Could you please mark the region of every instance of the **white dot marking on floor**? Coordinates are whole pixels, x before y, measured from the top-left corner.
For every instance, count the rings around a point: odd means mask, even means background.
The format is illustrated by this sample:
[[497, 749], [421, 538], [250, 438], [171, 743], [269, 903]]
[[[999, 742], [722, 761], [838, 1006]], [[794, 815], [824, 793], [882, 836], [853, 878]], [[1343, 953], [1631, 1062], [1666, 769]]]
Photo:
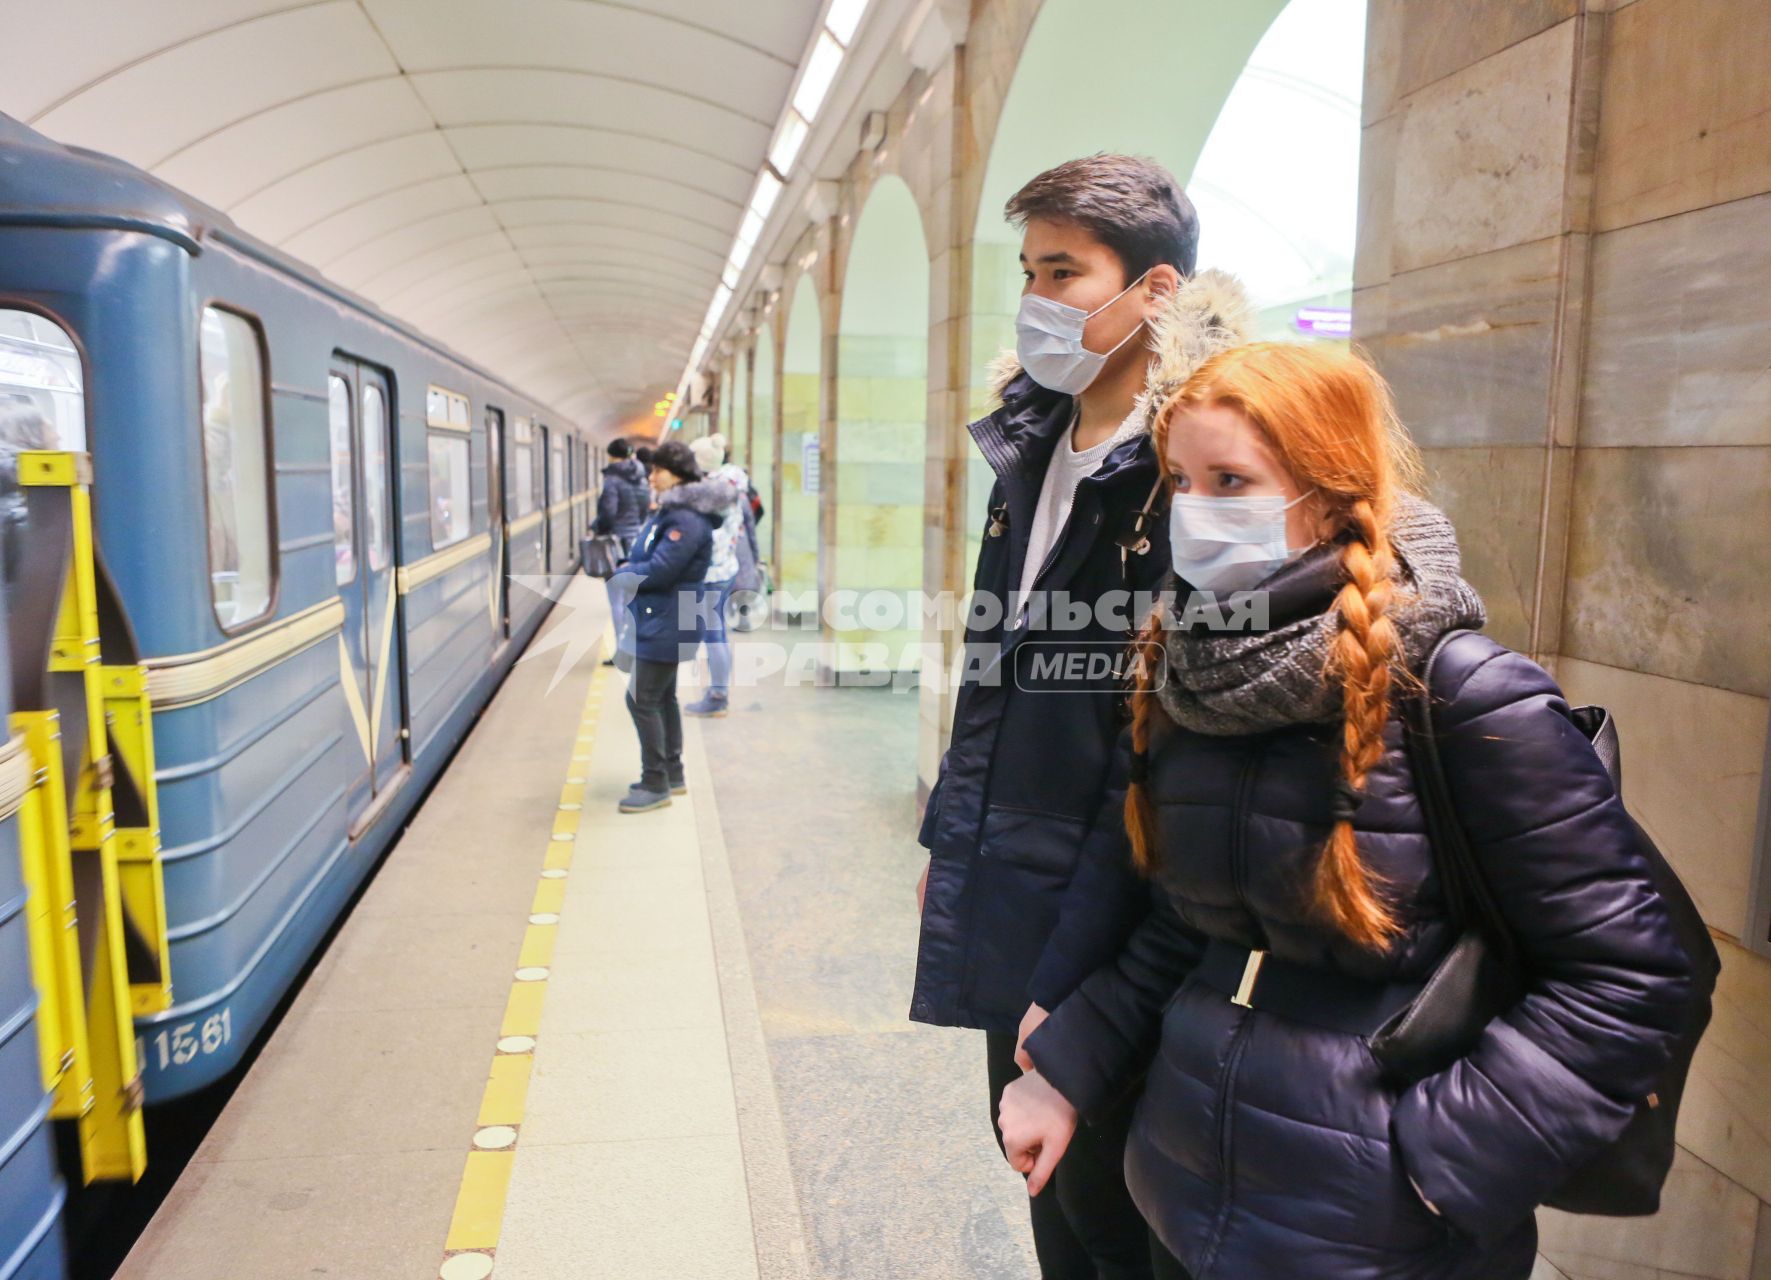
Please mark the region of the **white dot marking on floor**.
[[500, 1125], [487, 1127], [479, 1130], [474, 1136], [473, 1143], [476, 1148], [483, 1150], [502, 1150], [514, 1145], [517, 1135], [514, 1128]]
[[484, 1253], [461, 1253], [453, 1256], [445, 1261], [439, 1271], [439, 1280], [485, 1280], [493, 1273], [493, 1259]]

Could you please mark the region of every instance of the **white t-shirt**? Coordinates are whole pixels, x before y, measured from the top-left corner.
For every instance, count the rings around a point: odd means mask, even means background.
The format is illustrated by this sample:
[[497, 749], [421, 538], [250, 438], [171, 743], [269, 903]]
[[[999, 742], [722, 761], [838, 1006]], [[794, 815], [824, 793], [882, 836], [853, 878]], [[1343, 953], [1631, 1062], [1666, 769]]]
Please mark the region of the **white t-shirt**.
[[1044, 478], [1031, 529], [1026, 558], [1022, 570], [1016, 614], [1017, 620], [1025, 614], [1027, 597], [1047, 558], [1058, 541], [1068, 519], [1080, 480], [1092, 474], [1122, 437], [1118, 430], [1098, 444], [1083, 451], [1076, 451], [1072, 444], [1078, 418], [1074, 416], [1054, 450]]

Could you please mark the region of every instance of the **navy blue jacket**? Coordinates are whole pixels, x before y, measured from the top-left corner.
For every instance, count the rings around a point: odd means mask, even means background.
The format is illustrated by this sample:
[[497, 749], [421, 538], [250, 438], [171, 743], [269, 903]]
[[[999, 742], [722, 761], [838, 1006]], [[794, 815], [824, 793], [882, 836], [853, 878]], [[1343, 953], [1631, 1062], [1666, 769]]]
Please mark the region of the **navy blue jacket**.
[[[968, 670], [958, 693], [950, 742], [926, 810], [919, 840], [931, 853], [911, 1015], [912, 1020], [1013, 1032], [1032, 1002], [1051, 1008], [1115, 952], [1147, 907], [1148, 891], [1119, 860], [1082, 857], [1102, 812], [1113, 813], [1124, 797], [1109, 777], [1114, 744], [1124, 717], [1123, 681], [1105, 669], [1106, 660], [1123, 660], [1128, 637], [1144, 619], [1134, 614], [1133, 593], [1154, 593], [1168, 561], [1161, 498], [1153, 511], [1146, 550], [1126, 552], [1115, 541], [1150, 498], [1158, 474], [1148, 434], [1140, 432], [1112, 448], [1093, 476], [1081, 480], [1065, 530], [1036, 580], [1027, 623], [1011, 629], [987, 614], [967, 618]], [[975, 596], [1006, 602], [1020, 580], [1033, 518], [1048, 461], [1071, 420], [1073, 398], [1043, 390], [1022, 372], [1004, 391], [1002, 408], [968, 428], [997, 476], [988, 506], [1003, 516], [1000, 533], [984, 533], [974, 579]], [[1111, 592], [1123, 593], [1117, 619], [1103, 620], [1095, 610], [1082, 630], [1055, 629], [1061, 621], [1041, 592], [1062, 592], [1091, 607]], [[1040, 664], [1074, 653], [1095, 661], [1092, 673], [1040, 672]]]
[[646, 661], [674, 663], [691, 660], [707, 629], [701, 606], [706, 594], [703, 579], [711, 562], [714, 519], [681, 499], [684, 486], [666, 490], [654, 515], [642, 526], [630, 548], [629, 558], [614, 579], [629, 595], [628, 609], [634, 623], [622, 636], [622, 647]]
[[[1026, 1042], [1038, 1069], [1086, 1115], [1114, 1098], [1149, 1064], [1126, 1155], [1127, 1186], [1162, 1240], [1202, 1280], [1526, 1280], [1536, 1247], [1533, 1208], [1616, 1137], [1653, 1086], [1682, 1016], [1690, 966], [1652, 884], [1637, 830], [1550, 675], [1529, 660], [1477, 634], [1452, 640], [1435, 671], [1436, 722], [1454, 803], [1529, 969], [1528, 993], [1461, 1062], [1404, 1090], [1385, 1084], [1363, 1038], [1282, 1018], [1240, 1006], [1186, 977], [1207, 937], [1265, 950], [1289, 961], [1380, 981], [1421, 981], [1454, 942], [1396, 718], [1354, 820], [1360, 849], [1396, 906], [1405, 929], [1382, 955], [1357, 948], [1310, 913], [1310, 878], [1328, 831], [1339, 726], [1299, 726], [1251, 736], [1205, 736], [1162, 722], [1147, 762], [1161, 849], [1154, 906], [1117, 959], [1084, 982]], [[1410, 1177], [1444, 1216], [1434, 1216], [1409, 1184]]]
[[616, 534], [630, 544], [644, 523], [650, 503], [650, 492], [643, 466], [635, 458], [615, 460], [603, 469], [603, 481], [592, 530], [595, 534]]

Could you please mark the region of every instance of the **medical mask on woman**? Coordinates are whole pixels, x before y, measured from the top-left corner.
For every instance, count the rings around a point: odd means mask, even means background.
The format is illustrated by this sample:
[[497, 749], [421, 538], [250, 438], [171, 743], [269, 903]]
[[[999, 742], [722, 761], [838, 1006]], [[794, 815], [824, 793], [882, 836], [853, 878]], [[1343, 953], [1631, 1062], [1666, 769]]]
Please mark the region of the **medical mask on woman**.
[[1054, 392], [1076, 396], [1088, 388], [1098, 376], [1106, 361], [1145, 326], [1145, 319], [1108, 352], [1092, 353], [1082, 344], [1086, 322], [1115, 303], [1145, 280], [1148, 270], [1105, 304], [1091, 312], [1030, 293], [1022, 297], [1016, 322], [1017, 354], [1024, 369], [1036, 383]]
[[1172, 561], [1177, 577], [1195, 588], [1220, 593], [1252, 589], [1303, 549], [1289, 550], [1286, 535], [1286, 512], [1315, 490], [1310, 491], [1287, 503], [1281, 494], [1213, 498], [1179, 492], [1172, 497], [1169, 514]]

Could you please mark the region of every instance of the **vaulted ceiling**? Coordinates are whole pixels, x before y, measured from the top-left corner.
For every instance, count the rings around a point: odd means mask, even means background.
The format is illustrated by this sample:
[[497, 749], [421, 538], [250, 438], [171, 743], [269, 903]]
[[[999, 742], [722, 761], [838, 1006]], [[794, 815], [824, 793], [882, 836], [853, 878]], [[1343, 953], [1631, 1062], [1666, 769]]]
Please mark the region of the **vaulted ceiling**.
[[119, 155], [230, 214], [237, 222], [588, 426], [608, 426], [646, 411], [681, 375], [820, 8], [819, 0], [87, 0], [7, 0], [0, 54], [0, 109], [56, 139]]

